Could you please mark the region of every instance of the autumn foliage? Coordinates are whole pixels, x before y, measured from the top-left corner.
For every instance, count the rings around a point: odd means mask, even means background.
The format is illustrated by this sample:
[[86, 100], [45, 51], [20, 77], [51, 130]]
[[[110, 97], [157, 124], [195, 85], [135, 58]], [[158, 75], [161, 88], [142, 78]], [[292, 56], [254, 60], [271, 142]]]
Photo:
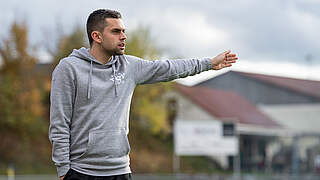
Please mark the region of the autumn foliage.
[[[42, 145], [48, 145], [46, 140], [42, 137], [46, 136], [48, 121], [45, 115], [46, 106], [44, 108], [43, 101], [44, 93], [43, 88], [42, 77], [35, 72], [35, 66], [38, 61], [35, 50], [30, 48], [28, 40], [28, 30], [25, 23], [20, 23], [14, 22], [11, 28], [8, 38], [1, 42], [0, 52], [2, 63], [0, 67], [0, 142], [0, 163], [15, 163], [32, 162], [33, 160], [44, 161], [49, 159], [45, 157], [47, 154], [46, 149], [43, 151]], [[17, 158], [23, 155], [26, 158]]]

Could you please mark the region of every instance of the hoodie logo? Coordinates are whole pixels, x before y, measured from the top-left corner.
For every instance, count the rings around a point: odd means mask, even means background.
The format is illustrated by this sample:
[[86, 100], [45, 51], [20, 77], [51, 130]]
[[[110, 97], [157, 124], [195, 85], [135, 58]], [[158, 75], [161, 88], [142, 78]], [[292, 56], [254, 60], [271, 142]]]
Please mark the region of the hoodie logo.
[[116, 73], [115, 78], [114, 75], [111, 75], [111, 76], [110, 80], [116, 84], [116, 85], [120, 85], [121, 84], [123, 79], [124, 79], [125, 75], [125, 73]]

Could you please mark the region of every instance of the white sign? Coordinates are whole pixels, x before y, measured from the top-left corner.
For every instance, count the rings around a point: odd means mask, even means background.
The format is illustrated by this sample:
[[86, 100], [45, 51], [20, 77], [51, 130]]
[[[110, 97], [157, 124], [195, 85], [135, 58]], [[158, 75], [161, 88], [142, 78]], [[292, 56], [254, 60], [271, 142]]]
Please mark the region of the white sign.
[[178, 155], [234, 155], [238, 154], [238, 139], [234, 136], [223, 136], [223, 124], [218, 121], [194, 121], [180, 120], [176, 120], [174, 126], [174, 137], [175, 153]]

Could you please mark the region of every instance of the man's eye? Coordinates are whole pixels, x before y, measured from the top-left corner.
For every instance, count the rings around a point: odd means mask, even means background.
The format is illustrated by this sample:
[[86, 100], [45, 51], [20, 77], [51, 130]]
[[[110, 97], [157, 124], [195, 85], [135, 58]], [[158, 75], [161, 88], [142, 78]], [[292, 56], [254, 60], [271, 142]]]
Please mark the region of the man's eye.
[[120, 33], [122, 31], [118, 30], [112, 30], [113, 33]]

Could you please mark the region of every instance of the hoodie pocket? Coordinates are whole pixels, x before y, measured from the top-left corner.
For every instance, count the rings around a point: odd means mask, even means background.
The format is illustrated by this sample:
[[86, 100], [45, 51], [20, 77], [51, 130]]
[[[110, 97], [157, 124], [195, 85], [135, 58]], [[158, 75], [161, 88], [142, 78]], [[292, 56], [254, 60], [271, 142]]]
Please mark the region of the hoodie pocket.
[[108, 130], [90, 131], [89, 133], [89, 137], [88, 144], [86, 152], [82, 155], [80, 159], [87, 158], [113, 158], [122, 157], [129, 154], [130, 150], [130, 148], [128, 140], [126, 133], [124, 129], [119, 129], [121, 130]]

